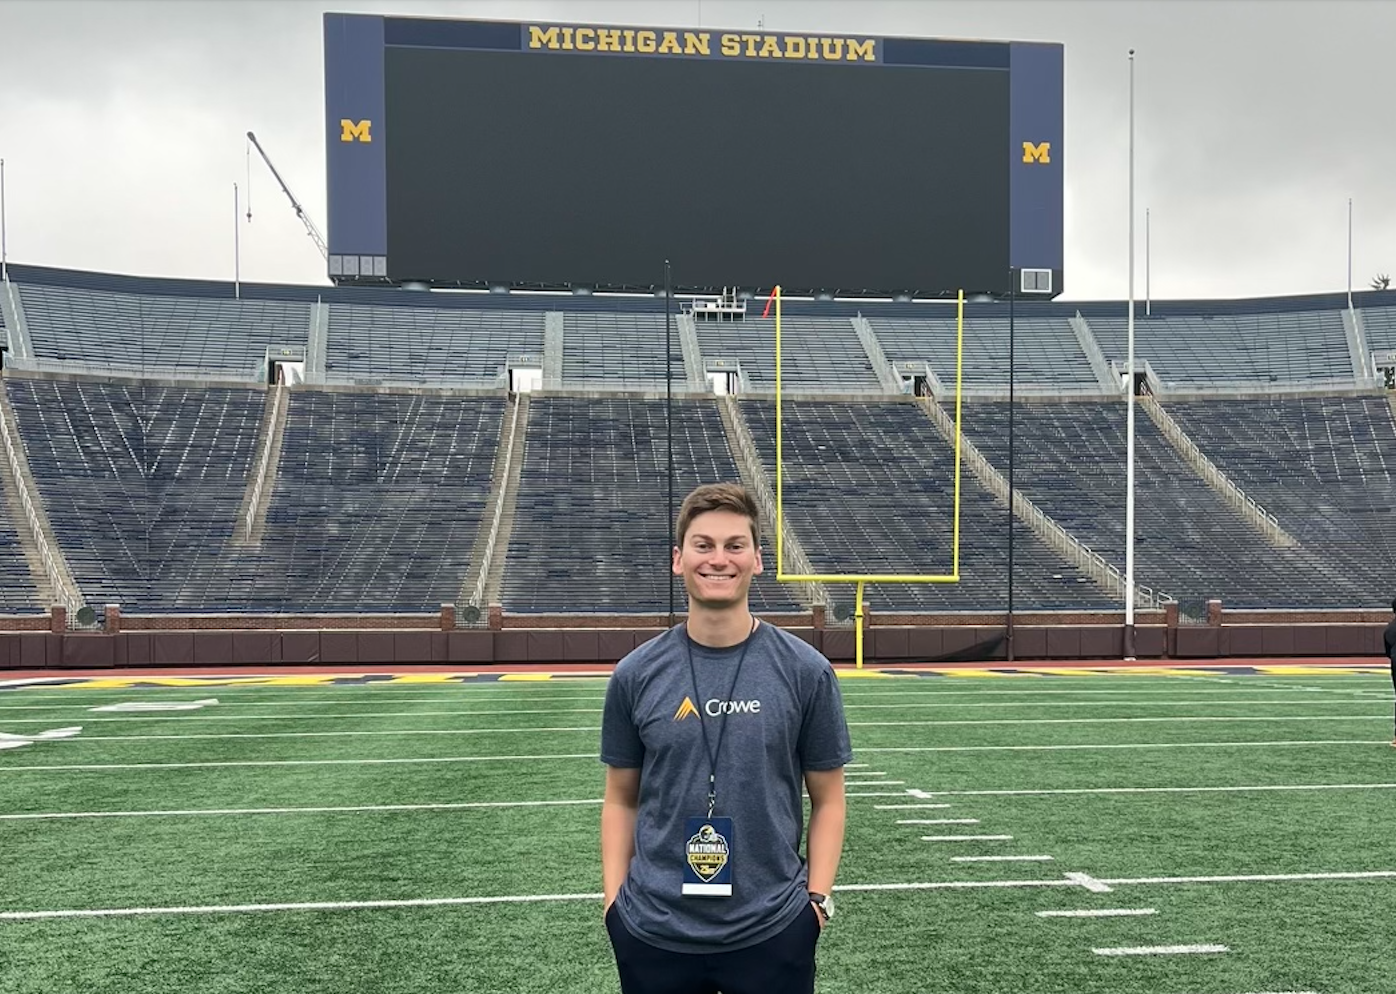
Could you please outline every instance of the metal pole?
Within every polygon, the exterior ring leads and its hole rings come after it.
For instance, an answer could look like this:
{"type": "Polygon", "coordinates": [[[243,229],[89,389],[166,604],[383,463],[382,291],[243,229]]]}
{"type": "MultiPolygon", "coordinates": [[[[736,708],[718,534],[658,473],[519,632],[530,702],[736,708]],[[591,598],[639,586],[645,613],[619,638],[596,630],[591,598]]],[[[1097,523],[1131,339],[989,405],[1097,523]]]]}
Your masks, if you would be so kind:
{"type": "Polygon", "coordinates": [[[1008,505],[1007,582],[1008,599],[1007,606],[1006,641],[1007,660],[1011,662],[1015,660],[1014,641],[1014,565],[1015,543],[1014,503],[1015,481],[1014,471],[1015,463],[1016,350],[1015,322],[1016,296],[1018,273],[1011,266],[1010,272],[1009,315],[1009,390],[1007,471],[1009,496],[1008,505]]]}
{"type": "MultiPolygon", "coordinates": [[[[667,454],[667,506],[668,534],[672,535],[676,516],[675,505],[675,485],[673,443],[672,343],[672,286],[670,261],[665,259],[666,340],[666,418],[667,454]]],[[[676,600],[675,577],[671,569],[669,575],[669,627],[675,625],[676,600]]]]}
{"type": "Polygon", "coordinates": [[[1347,301],[1349,309],[1353,309],[1352,290],[1353,252],[1353,202],[1351,196],[1348,200],[1348,232],[1347,255],[1347,301]]]}
{"type": "Polygon", "coordinates": [[[1127,358],[1127,448],[1125,612],[1124,653],[1126,661],[1135,659],[1135,587],[1134,572],[1135,458],[1135,405],[1134,401],[1135,361],[1135,327],[1134,276],[1135,259],[1134,80],[1134,49],[1129,49],[1129,153],[1128,208],[1129,212],[1127,358]]]}
{"type": "Polygon", "coordinates": [[[240,231],[238,222],[240,217],[238,185],[234,182],[234,234],[235,256],[235,298],[240,299],[240,231]]]}
{"type": "Polygon", "coordinates": [[[5,205],[6,201],[5,194],[5,160],[0,157],[0,279],[8,279],[7,262],[7,235],[5,205]]]}

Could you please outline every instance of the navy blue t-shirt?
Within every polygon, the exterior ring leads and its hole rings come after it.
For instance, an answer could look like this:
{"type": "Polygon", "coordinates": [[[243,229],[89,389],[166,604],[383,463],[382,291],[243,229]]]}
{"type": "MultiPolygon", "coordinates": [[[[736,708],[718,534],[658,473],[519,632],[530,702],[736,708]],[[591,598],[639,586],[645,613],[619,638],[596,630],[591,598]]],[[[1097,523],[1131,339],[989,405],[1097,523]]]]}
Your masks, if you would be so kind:
{"type": "Polygon", "coordinates": [[[800,850],[804,829],[803,772],[838,769],[853,760],[838,680],[829,661],[805,641],[762,623],[743,644],[713,650],[690,640],[682,624],[636,649],[619,662],[607,689],[601,739],[601,760],[609,766],[641,769],[634,859],[615,903],[618,915],[631,934],[652,945],[678,953],[739,949],[764,941],[789,926],[808,904],[807,871],[800,850]],[[716,769],[716,815],[733,818],[732,896],[723,898],[683,896],[685,820],[706,815],[710,761],[703,742],[702,725],[706,723],[709,746],[716,751],[718,733],[726,726],[716,769]],[[733,680],[744,646],[747,653],[734,689],[733,680]]]}

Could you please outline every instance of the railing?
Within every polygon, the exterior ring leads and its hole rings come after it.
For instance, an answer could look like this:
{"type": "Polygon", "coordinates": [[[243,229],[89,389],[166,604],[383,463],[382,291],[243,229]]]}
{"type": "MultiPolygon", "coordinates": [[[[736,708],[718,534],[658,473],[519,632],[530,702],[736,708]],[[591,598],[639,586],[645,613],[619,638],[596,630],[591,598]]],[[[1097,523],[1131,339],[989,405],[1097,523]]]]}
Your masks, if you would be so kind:
{"type": "Polygon", "coordinates": [[[18,371],[63,373],[102,377],[124,377],[136,379],[167,380],[198,383],[245,385],[262,382],[266,372],[260,363],[252,371],[241,373],[225,370],[181,367],[153,364],[139,364],[108,362],[98,363],[44,358],[10,358],[8,365],[18,371]]]}
{"type": "MultiPolygon", "coordinates": [[[[1025,521],[1046,544],[1115,596],[1124,598],[1126,590],[1126,580],[1120,570],[1067,531],[1015,488],[1010,497],[1007,480],[962,433],[961,438],[962,457],[978,478],[1000,498],[1011,499],[1014,514],[1025,521]]],[[[1134,586],[1136,607],[1158,608],[1176,599],[1167,594],[1136,582],[1134,586]]],[[[949,440],[953,438],[955,429],[954,419],[935,402],[923,399],[918,401],[949,440]]]]}
{"type": "MultiPolygon", "coordinates": [[[[753,484],[762,515],[775,526],[777,519],[775,499],[753,439],[747,427],[738,402],[732,395],[722,396],[721,401],[727,412],[732,430],[736,437],[740,458],[753,484]]],[[[780,521],[783,545],[797,574],[811,575],[816,572],[803,546],[786,519],[780,521]]],[[[808,582],[804,584],[810,592],[812,605],[829,603],[825,586],[818,582],[808,582]]]]}
{"type": "Polygon", "coordinates": [[[1208,484],[1232,504],[1249,523],[1268,536],[1280,547],[1293,547],[1298,545],[1297,541],[1284,530],[1276,517],[1243,491],[1207,457],[1170,414],[1154,398],[1138,398],[1146,411],[1170,441],[1208,484]]]}
{"type": "Polygon", "coordinates": [[[894,394],[902,394],[902,385],[900,377],[887,357],[871,324],[865,317],[860,314],[850,320],[884,390],[894,394]]]}
{"type": "Polygon", "coordinates": [[[66,608],[70,619],[74,619],[83,605],[80,597],[70,586],[59,563],[46,538],[42,520],[30,494],[3,405],[0,403],[0,433],[20,500],[25,512],[40,557],[44,565],[54,598],[66,608]]]}
{"type": "Polygon", "coordinates": [[[478,579],[468,601],[471,606],[481,608],[485,597],[494,558],[494,552],[506,504],[518,435],[517,426],[524,399],[520,398],[515,401],[510,423],[504,461],[500,475],[500,484],[487,538],[484,544],[478,579]]]}
{"type": "Polygon", "coordinates": [[[256,481],[249,501],[245,526],[245,535],[249,541],[252,535],[260,504],[276,436],[278,429],[278,419],[282,402],[288,387],[282,382],[274,390],[271,410],[261,458],[259,463],[256,481]]]}
{"type": "Polygon", "coordinates": [[[1102,389],[1109,390],[1123,389],[1121,380],[1112,376],[1111,367],[1087,321],[1078,310],[1069,322],[1102,389]]]}

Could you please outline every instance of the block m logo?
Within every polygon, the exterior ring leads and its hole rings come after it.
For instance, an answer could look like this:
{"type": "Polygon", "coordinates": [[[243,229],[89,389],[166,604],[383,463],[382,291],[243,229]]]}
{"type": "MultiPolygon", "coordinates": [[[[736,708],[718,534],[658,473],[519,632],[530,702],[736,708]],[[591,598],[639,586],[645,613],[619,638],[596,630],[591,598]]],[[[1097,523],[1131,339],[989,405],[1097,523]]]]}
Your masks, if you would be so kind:
{"type": "Polygon", "coordinates": [[[371,141],[371,121],[365,120],[355,122],[348,119],[342,119],[340,123],[341,127],[341,141],[346,143],[356,141],[367,143],[371,141]]]}
{"type": "Polygon", "coordinates": [[[1051,160],[1050,156],[1051,142],[1034,143],[1029,141],[1022,142],[1023,154],[1022,162],[1026,164],[1038,163],[1043,164],[1050,164],[1051,160]]]}

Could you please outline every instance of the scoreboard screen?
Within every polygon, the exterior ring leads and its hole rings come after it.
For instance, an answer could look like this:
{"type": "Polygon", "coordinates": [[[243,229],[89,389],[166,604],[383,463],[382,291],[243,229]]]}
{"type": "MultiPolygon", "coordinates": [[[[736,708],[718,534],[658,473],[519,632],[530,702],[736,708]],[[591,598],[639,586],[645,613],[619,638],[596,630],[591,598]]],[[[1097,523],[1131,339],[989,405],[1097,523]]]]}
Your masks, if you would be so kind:
{"type": "Polygon", "coordinates": [[[662,286],[668,259],[677,292],[710,292],[729,287],[759,292],[779,283],[788,295],[944,297],[958,292],[1004,294],[1016,269],[1022,290],[1047,297],[1061,293],[1063,249],[1063,49],[1053,44],[406,18],[329,14],[325,16],[329,274],[335,282],[420,282],[440,286],[649,291],[662,286]]]}

